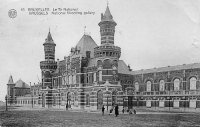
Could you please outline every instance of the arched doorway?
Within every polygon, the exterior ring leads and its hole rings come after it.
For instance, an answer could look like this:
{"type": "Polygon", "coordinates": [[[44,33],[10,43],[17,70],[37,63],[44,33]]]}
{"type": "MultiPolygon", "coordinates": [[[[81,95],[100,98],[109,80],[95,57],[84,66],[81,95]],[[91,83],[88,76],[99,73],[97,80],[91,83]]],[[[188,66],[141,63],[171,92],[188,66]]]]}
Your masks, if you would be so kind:
{"type": "Polygon", "coordinates": [[[112,92],[112,105],[118,104],[117,103],[117,91],[116,90],[112,92]]]}
{"type": "Polygon", "coordinates": [[[103,104],[103,92],[101,90],[97,92],[97,109],[101,109],[103,104]]]}

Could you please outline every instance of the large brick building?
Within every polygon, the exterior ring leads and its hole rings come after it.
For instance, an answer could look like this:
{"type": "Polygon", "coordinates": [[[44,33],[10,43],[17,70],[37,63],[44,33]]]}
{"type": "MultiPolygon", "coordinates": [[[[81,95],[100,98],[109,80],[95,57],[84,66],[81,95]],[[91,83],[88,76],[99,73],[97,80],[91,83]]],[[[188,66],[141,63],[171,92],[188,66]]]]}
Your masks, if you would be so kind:
{"type": "MultiPolygon", "coordinates": [[[[121,48],[115,45],[114,41],[115,31],[115,27],[117,24],[114,20],[111,14],[108,5],[105,12],[105,13],[101,15],[101,20],[99,23],[101,39],[101,44],[99,45],[94,41],[90,35],[84,34],[78,43],[72,48],[68,56],[63,58],[65,60],[55,60],[55,43],[49,30],[49,32],[44,44],[45,60],[40,62],[42,81],[40,85],[36,87],[37,94],[33,94],[38,104],[44,107],[67,106],[73,109],[77,108],[82,109],[100,109],[104,105],[108,108],[117,103],[121,108],[126,107],[131,108],[135,106],[150,107],[165,107],[182,108],[180,107],[189,108],[200,108],[200,91],[199,93],[200,85],[199,81],[200,75],[200,64],[197,63],[193,64],[156,68],[143,70],[133,71],[127,66],[123,60],[120,60],[121,52],[121,48]]],[[[10,88],[12,87],[12,83],[9,84],[10,88]]]]}

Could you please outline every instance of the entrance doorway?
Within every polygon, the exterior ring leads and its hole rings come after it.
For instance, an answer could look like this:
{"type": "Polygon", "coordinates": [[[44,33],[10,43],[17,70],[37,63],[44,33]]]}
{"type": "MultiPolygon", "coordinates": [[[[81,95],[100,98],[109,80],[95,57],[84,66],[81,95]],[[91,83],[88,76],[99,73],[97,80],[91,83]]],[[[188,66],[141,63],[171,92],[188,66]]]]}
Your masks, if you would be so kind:
{"type": "Polygon", "coordinates": [[[128,96],[128,109],[132,109],[133,107],[133,96],[128,96]]]}
{"type": "Polygon", "coordinates": [[[103,104],[103,92],[101,90],[97,92],[97,109],[101,109],[103,104]]]}

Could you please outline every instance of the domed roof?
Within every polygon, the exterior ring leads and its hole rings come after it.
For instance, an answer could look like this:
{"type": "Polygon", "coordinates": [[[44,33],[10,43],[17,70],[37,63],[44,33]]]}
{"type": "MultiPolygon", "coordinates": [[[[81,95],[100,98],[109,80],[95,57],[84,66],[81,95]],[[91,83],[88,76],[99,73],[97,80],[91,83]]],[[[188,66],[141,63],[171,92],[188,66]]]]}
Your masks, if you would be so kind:
{"type": "Polygon", "coordinates": [[[30,86],[20,79],[15,83],[15,87],[22,88],[30,88],[30,86]]]}

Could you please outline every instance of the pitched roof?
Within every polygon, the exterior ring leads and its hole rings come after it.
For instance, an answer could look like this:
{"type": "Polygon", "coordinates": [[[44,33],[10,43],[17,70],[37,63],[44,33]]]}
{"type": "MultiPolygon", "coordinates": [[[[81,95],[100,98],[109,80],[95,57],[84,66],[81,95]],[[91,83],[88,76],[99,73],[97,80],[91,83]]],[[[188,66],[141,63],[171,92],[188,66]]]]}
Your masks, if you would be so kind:
{"type": "Polygon", "coordinates": [[[45,38],[45,43],[43,44],[54,44],[55,46],[55,44],[51,35],[50,30],[49,32],[46,39],[45,38]]]}
{"type": "Polygon", "coordinates": [[[178,70],[182,70],[191,69],[200,68],[200,63],[193,63],[191,64],[187,64],[172,66],[162,67],[158,68],[146,69],[142,70],[144,69],[140,70],[133,71],[130,73],[134,75],[139,74],[151,73],[158,72],[165,72],[178,70]]]}
{"type": "Polygon", "coordinates": [[[16,84],[15,87],[22,88],[30,88],[30,86],[20,79],[14,84],[16,84]]]}
{"type": "Polygon", "coordinates": [[[109,7],[107,6],[106,10],[103,16],[102,15],[101,21],[110,21],[115,22],[113,19],[113,15],[112,17],[109,7]]]}
{"type": "Polygon", "coordinates": [[[98,46],[95,42],[90,35],[86,35],[84,34],[77,44],[76,46],[76,50],[77,49],[81,51],[79,53],[84,55],[85,57],[86,55],[86,51],[91,51],[91,56],[93,59],[94,55],[94,48],[98,46]]]}
{"type": "Polygon", "coordinates": [[[47,41],[53,41],[50,31],[49,32],[47,37],[47,41]]]}
{"type": "Polygon", "coordinates": [[[7,84],[14,84],[13,79],[11,74],[10,76],[7,84]]]}
{"type": "Polygon", "coordinates": [[[130,72],[128,67],[123,60],[119,60],[118,63],[118,73],[126,74],[130,74],[130,72]]]}

